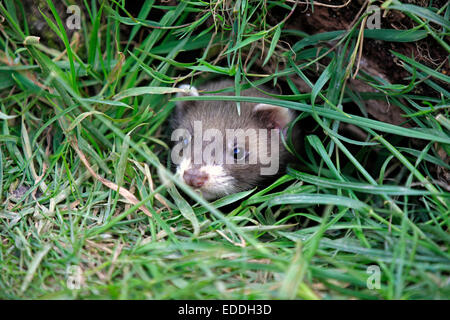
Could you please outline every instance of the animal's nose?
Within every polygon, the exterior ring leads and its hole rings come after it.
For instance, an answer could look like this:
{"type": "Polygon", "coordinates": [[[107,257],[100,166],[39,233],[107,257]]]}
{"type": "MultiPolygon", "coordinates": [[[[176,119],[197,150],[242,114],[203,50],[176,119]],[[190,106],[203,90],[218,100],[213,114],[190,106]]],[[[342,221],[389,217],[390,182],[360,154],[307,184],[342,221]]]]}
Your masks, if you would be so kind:
{"type": "Polygon", "coordinates": [[[184,172],[183,177],[186,183],[191,186],[195,188],[199,188],[203,186],[208,179],[209,178],[208,174],[198,169],[189,169],[184,172]]]}

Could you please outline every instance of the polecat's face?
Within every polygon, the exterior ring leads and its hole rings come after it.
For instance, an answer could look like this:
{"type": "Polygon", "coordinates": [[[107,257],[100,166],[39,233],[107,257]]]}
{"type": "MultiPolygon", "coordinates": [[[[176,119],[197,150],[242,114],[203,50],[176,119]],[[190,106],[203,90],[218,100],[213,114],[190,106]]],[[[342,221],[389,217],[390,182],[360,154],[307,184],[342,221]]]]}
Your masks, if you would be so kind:
{"type": "MultiPolygon", "coordinates": [[[[280,107],[263,104],[241,103],[240,116],[237,111],[236,103],[223,101],[185,101],[178,103],[172,120],[172,140],[174,144],[171,154],[172,160],[176,167],[176,172],[184,179],[185,183],[200,191],[204,198],[210,200],[241,191],[250,189],[260,184],[269,177],[279,174],[283,168],[288,154],[283,145],[280,136],[292,118],[291,110],[280,107]]],[[[194,88],[190,88],[191,95],[198,95],[198,91],[194,88]]],[[[256,95],[249,92],[243,95],[256,95]]]]}

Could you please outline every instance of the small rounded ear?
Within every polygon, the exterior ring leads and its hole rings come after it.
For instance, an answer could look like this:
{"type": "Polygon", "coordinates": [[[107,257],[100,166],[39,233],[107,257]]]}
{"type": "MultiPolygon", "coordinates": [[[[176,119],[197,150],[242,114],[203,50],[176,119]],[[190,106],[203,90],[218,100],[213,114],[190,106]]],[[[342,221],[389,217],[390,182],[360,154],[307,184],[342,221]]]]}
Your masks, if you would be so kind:
{"type": "MultiPolygon", "coordinates": [[[[176,97],[190,96],[199,96],[198,90],[194,87],[187,84],[182,84],[177,88],[185,90],[185,92],[178,92],[176,95],[176,97]]],[[[193,103],[193,101],[177,101],[176,104],[177,108],[183,108],[190,104],[191,103],[193,103]]]]}
{"type": "Polygon", "coordinates": [[[182,96],[199,96],[198,90],[193,86],[191,86],[187,84],[183,84],[178,87],[180,89],[186,90],[186,93],[182,92],[177,93],[177,97],[182,96]]]}
{"type": "Polygon", "coordinates": [[[262,121],[265,126],[269,129],[278,129],[283,130],[289,123],[289,122],[293,120],[293,115],[290,109],[282,107],[266,104],[257,104],[253,109],[253,111],[256,115],[259,120],[262,121]]]}
{"type": "MultiPolygon", "coordinates": [[[[183,91],[185,92],[177,92],[177,98],[180,97],[193,96],[197,97],[199,96],[197,88],[191,86],[187,84],[182,84],[177,88],[185,90],[183,91]]],[[[176,111],[178,114],[182,114],[185,109],[195,104],[195,101],[178,101],[175,103],[176,107],[176,111]]]]}

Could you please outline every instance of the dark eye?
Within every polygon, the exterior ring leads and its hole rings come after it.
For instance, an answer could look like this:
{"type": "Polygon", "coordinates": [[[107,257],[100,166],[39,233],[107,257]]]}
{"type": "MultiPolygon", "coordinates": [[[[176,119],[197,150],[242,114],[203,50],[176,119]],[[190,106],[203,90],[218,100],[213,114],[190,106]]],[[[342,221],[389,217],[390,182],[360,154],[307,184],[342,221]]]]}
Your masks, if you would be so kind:
{"type": "Polygon", "coordinates": [[[233,156],[235,160],[239,160],[243,159],[246,155],[246,153],[244,149],[239,147],[235,147],[233,150],[233,156]]]}

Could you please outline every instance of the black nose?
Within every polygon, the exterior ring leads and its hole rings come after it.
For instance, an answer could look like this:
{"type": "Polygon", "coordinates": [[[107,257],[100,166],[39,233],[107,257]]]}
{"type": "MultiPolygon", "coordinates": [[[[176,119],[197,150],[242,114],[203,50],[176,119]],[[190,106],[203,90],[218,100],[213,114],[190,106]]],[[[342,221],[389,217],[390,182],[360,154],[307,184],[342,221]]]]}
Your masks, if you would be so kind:
{"type": "Polygon", "coordinates": [[[208,179],[209,178],[208,174],[204,172],[197,169],[189,169],[184,172],[183,177],[186,183],[187,184],[195,188],[199,188],[203,186],[208,179]]]}

